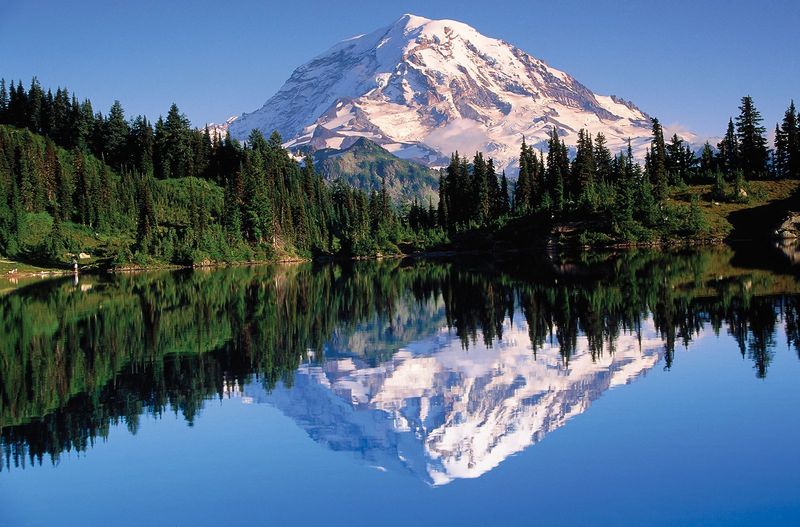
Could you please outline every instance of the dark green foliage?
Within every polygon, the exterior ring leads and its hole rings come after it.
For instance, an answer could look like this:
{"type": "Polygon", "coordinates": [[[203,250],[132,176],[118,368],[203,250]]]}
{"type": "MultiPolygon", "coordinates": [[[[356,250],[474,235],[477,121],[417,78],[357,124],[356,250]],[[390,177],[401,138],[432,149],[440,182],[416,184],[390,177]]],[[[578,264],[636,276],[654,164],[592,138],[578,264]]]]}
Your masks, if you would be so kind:
{"type": "Polygon", "coordinates": [[[336,200],[308,157],[302,168],[281,145],[281,137],[274,133],[268,140],[255,131],[243,147],[229,137],[212,140],[207,130],[194,130],[175,104],[153,127],[143,115],[127,121],[121,104],[115,100],[107,116],[94,114],[89,100],[80,103],[63,88],[45,94],[35,78],[27,92],[20,83],[0,84],[0,252],[8,256],[38,258],[64,263],[62,245],[82,250],[87,242],[118,264],[135,257],[140,264],[151,260],[185,263],[213,260],[268,258],[281,253],[309,256],[343,251],[367,256],[378,251],[395,251],[402,227],[385,184],[375,188],[371,199],[364,191],[351,191],[347,200],[336,200]],[[57,236],[49,244],[20,240],[19,227],[28,215],[45,214],[44,224],[57,236]],[[82,231],[92,239],[69,240],[70,233],[82,231]]]}
{"type": "Polygon", "coordinates": [[[723,139],[718,145],[718,166],[723,173],[727,175],[732,175],[739,166],[739,146],[732,118],[730,119],[723,139]]]}
{"type": "Polygon", "coordinates": [[[438,225],[451,233],[479,227],[487,226],[507,213],[509,208],[508,183],[503,174],[503,180],[498,180],[493,160],[484,158],[483,153],[477,151],[471,163],[456,152],[451,157],[451,161],[440,179],[439,196],[439,206],[437,218],[438,225]]]}
{"type": "Polygon", "coordinates": [[[768,149],[765,134],[766,130],[761,124],[763,120],[749,95],[742,98],[741,106],[739,107],[740,113],[736,120],[736,136],[738,140],[738,166],[744,173],[746,179],[761,179],[767,176],[768,149]]]}
{"type": "Polygon", "coordinates": [[[578,139],[576,155],[572,165],[572,172],[570,180],[572,184],[571,192],[579,208],[589,211],[594,211],[598,205],[595,179],[596,171],[596,165],[594,156],[595,152],[592,138],[590,134],[584,130],[580,130],[578,139]]]}
{"type": "MultiPolygon", "coordinates": [[[[415,165],[411,170],[379,146],[361,138],[343,155],[330,159],[319,153],[299,164],[284,148],[277,132],[266,138],[255,131],[243,146],[229,137],[211,138],[208,130],[194,130],[175,104],[152,125],[143,115],[127,121],[121,104],[116,100],[106,116],[95,112],[89,100],[80,102],[64,88],[45,92],[34,78],[26,91],[21,82],[0,83],[0,252],[7,256],[49,258],[57,253],[37,239],[21,239],[27,218],[36,217],[38,225],[61,229],[64,247],[80,250],[88,244],[110,259],[122,263],[135,255],[142,264],[152,260],[188,263],[209,260],[265,259],[281,254],[303,256],[342,254],[362,256],[398,251],[398,244],[420,242],[424,246],[462,231],[477,230],[487,233],[503,228],[513,216],[530,218],[531,223],[586,222],[605,239],[648,241],[700,226],[699,218],[676,219],[681,214],[701,211],[669,204],[671,189],[696,181],[716,181],[718,171],[726,176],[713,199],[744,200],[745,179],[767,176],[767,156],[760,116],[746,96],[735,126],[732,120],[716,155],[707,144],[699,161],[689,146],[675,134],[667,145],[659,121],[652,120],[653,135],[643,169],[633,160],[631,151],[613,156],[602,133],[594,137],[581,129],[573,161],[557,129],[552,129],[545,152],[535,152],[523,139],[512,199],[506,174],[498,175],[493,162],[478,151],[470,158],[454,153],[447,168],[439,172],[438,204],[434,203],[435,172],[415,165]],[[314,165],[336,166],[338,177],[327,183],[314,165]],[[413,198],[396,209],[392,201],[406,190],[413,198]]],[[[792,104],[776,134],[775,175],[796,178],[800,162],[798,120],[792,104]]]]}
{"type": "Polygon", "coordinates": [[[115,167],[122,167],[128,160],[128,143],[131,133],[130,127],[124,116],[124,112],[119,101],[114,101],[104,125],[103,140],[103,149],[102,154],[107,163],[115,167]]]}
{"type": "Polygon", "coordinates": [[[425,202],[430,198],[435,200],[438,175],[435,170],[412,161],[400,159],[379,145],[365,138],[359,138],[345,150],[324,149],[313,152],[313,165],[326,181],[331,182],[340,179],[347,183],[368,193],[379,190],[385,185],[390,198],[396,203],[409,203],[415,199],[425,202]]]}
{"type": "Polygon", "coordinates": [[[719,164],[713,149],[707,141],[704,145],[699,162],[699,168],[698,179],[701,181],[706,181],[714,178],[714,173],[718,170],[719,164]]]}
{"type": "Polygon", "coordinates": [[[775,169],[777,177],[786,178],[796,178],[800,177],[800,116],[797,114],[793,100],[789,107],[786,111],[783,119],[780,125],[776,125],[775,138],[775,169]]]}
{"type": "Polygon", "coordinates": [[[548,145],[546,172],[546,179],[547,191],[542,192],[545,209],[561,215],[570,203],[570,196],[568,192],[574,189],[574,185],[569,184],[570,167],[567,148],[565,144],[560,138],[557,129],[553,127],[548,145]]]}
{"type": "Polygon", "coordinates": [[[531,148],[526,143],[524,137],[519,158],[519,171],[514,194],[515,200],[515,210],[519,213],[526,213],[533,209],[535,200],[534,195],[534,184],[536,168],[535,158],[531,148]]]}
{"type": "Polygon", "coordinates": [[[509,213],[510,209],[510,201],[508,191],[508,181],[504,170],[501,177],[501,180],[498,199],[497,211],[498,215],[502,216],[509,213]]]}
{"type": "Polygon", "coordinates": [[[684,142],[681,138],[674,134],[666,148],[666,167],[668,175],[669,183],[674,186],[688,183],[696,178],[696,169],[699,162],[689,145],[684,142]]]}
{"type": "Polygon", "coordinates": [[[663,200],[667,197],[669,186],[669,180],[667,172],[667,158],[666,147],[663,134],[663,130],[657,118],[652,118],[652,131],[653,135],[649,152],[646,158],[645,170],[654,189],[654,194],[657,200],[663,200]]]}

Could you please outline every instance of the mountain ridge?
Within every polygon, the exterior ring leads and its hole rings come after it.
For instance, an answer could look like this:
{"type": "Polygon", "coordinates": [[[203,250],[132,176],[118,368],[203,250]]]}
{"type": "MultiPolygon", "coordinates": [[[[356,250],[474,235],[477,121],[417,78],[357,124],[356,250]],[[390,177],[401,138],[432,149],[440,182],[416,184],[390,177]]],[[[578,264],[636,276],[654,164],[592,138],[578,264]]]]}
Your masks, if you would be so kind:
{"type": "Polygon", "coordinates": [[[378,144],[364,137],[359,137],[349,146],[341,150],[329,148],[313,151],[314,166],[327,182],[342,179],[350,185],[369,192],[379,190],[384,186],[394,202],[409,202],[415,199],[425,204],[430,201],[434,203],[438,202],[438,172],[414,161],[401,159],[391,153],[378,144]]]}
{"type": "Polygon", "coordinates": [[[569,75],[553,67],[505,41],[484,36],[467,24],[452,20],[433,20],[406,13],[391,25],[342,41],[295,70],[280,90],[255,112],[245,114],[230,123],[231,135],[243,140],[254,127],[267,134],[278,129],[289,148],[303,147],[345,149],[358,137],[367,137],[398,157],[436,166],[444,165],[453,151],[471,154],[479,149],[497,161],[498,168],[514,170],[522,136],[535,147],[543,147],[553,126],[568,144],[574,144],[581,127],[593,134],[603,132],[612,151],[622,150],[630,137],[634,149],[640,156],[650,143],[650,116],[621,97],[598,95],[569,75]]]}

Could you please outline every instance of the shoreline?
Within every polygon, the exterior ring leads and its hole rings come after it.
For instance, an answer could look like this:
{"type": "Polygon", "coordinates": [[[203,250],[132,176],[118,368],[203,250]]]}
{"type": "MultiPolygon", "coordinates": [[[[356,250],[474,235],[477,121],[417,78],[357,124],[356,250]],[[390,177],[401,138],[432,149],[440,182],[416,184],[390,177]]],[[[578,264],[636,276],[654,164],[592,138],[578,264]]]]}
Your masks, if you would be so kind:
{"type": "MultiPolygon", "coordinates": [[[[275,259],[236,261],[206,261],[194,264],[176,264],[158,263],[142,265],[138,264],[129,264],[105,267],[93,264],[88,268],[79,268],[77,272],[70,269],[46,268],[19,271],[15,269],[3,273],[0,277],[8,280],[30,278],[38,278],[43,279],[64,277],[76,275],[119,274],[159,271],[174,271],[192,269],[215,269],[244,266],[285,265],[320,262],[351,261],[364,261],[373,260],[454,256],[461,254],[490,254],[494,253],[507,254],[522,253],[539,249],[547,251],[559,250],[574,251],[662,248],[706,247],[729,245],[724,239],[680,240],[649,242],[616,243],[603,245],[584,245],[571,243],[561,244],[551,239],[525,248],[479,247],[466,247],[438,248],[426,250],[364,256],[344,256],[328,255],[314,258],[286,257],[275,259]]],[[[24,262],[3,259],[3,263],[24,267],[31,265],[24,262]]]]}
{"type": "MultiPolygon", "coordinates": [[[[713,237],[689,239],[672,239],[648,242],[625,242],[589,245],[576,243],[574,238],[560,242],[552,236],[525,247],[508,247],[501,243],[473,246],[466,244],[459,246],[442,247],[423,250],[364,256],[346,256],[328,255],[308,258],[289,256],[272,259],[237,261],[214,261],[208,260],[193,264],[178,264],[156,263],[143,265],[137,264],[104,267],[95,263],[90,264],[76,272],[71,269],[41,268],[19,271],[15,269],[0,273],[0,284],[8,283],[9,287],[0,287],[0,293],[11,291],[28,284],[72,276],[85,276],[131,274],[161,271],[176,271],[192,269],[203,270],[211,270],[235,267],[278,265],[296,265],[306,263],[339,262],[346,261],[351,262],[392,259],[433,259],[469,255],[520,255],[537,250],[552,253],[558,252],[587,253],[593,251],[611,251],[645,249],[677,249],[727,246],[732,247],[738,244],[750,244],[764,242],[762,240],[713,237]]],[[[26,268],[34,265],[2,258],[1,263],[26,268]]]]}

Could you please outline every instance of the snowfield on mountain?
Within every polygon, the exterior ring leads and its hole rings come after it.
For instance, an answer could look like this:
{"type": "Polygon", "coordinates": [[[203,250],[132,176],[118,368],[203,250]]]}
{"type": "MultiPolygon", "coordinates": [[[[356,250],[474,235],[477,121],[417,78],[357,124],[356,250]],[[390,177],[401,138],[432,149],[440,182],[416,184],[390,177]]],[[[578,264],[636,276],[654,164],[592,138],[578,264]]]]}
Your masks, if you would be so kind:
{"type": "Polygon", "coordinates": [[[630,137],[636,155],[641,155],[649,143],[651,130],[650,116],[621,98],[596,94],[567,74],[558,70],[505,41],[487,37],[466,24],[451,20],[432,20],[407,14],[390,26],[340,42],[325,53],[296,69],[280,90],[257,111],[242,115],[228,124],[233,137],[244,140],[254,127],[267,135],[277,129],[289,148],[303,147],[345,149],[359,137],[367,137],[399,157],[434,166],[444,165],[454,150],[470,155],[479,149],[495,160],[498,167],[514,171],[522,137],[537,148],[544,148],[551,129],[555,126],[568,145],[574,145],[581,127],[594,135],[602,131],[613,153],[626,147],[630,137]]]}

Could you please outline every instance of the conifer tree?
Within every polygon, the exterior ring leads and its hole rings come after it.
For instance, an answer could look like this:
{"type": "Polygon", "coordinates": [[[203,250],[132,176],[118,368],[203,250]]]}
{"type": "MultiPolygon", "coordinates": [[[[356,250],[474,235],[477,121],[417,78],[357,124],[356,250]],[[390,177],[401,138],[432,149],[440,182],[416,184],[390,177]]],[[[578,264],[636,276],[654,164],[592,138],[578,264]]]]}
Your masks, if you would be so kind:
{"type": "Polygon", "coordinates": [[[65,125],[61,130],[60,134],[62,145],[67,148],[79,148],[83,150],[87,150],[91,149],[91,134],[93,119],[93,109],[91,103],[88,99],[79,104],[75,98],[73,104],[69,112],[69,121],[72,125],[65,125]]]}
{"type": "Polygon", "coordinates": [[[565,210],[567,198],[566,192],[567,192],[565,181],[569,171],[569,164],[566,147],[560,139],[556,128],[553,126],[548,143],[547,166],[547,181],[550,192],[550,201],[553,211],[560,213],[565,210]]]}
{"type": "Polygon", "coordinates": [[[648,176],[653,187],[653,194],[656,200],[661,201],[665,200],[668,195],[668,177],[666,163],[666,148],[663,134],[663,130],[657,118],[652,118],[652,136],[648,167],[648,176]]]}
{"type": "Polygon", "coordinates": [[[508,193],[508,181],[505,172],[503,170],[501,178],[499,196],[499,211],[500,215],[505,215],[509,213],[510,209],[510,199],[508,193]]]}
{"type": "Polygon", "coordinates": [[[443,171],[440,171],[439,180],[439,199],[437,211],[437,217],[439,226],[446,229],[449,225],[449,216],[448,211],[449,195],[448,180],[443,171]]]}
{"type": "Polygon", "coordinates": [[[22,209],[27,212],[35,212],[36,196],[37,184],[35,180],[35,172],[31,164],[31,156],[22,148],[18,145],[15,149],[14,158],[14,172],[16,175],[16,179],[20,202],[22,209]]]}
{"type": "Polygon", "coordinates": [[[612,168],[612,156],[610,151],[606,145],[607,143],[606,139],[603,133],[599,132],[594,140],[594,160],[596,168],[596,177],[597,181],[607,183],[611,182],[612,168]]]}
{"type": "Polygon", "coordinates": [[[7,122],[8,100],[8,93],[5,79],[3,77],[0,81],[0,124],[4,124],[7,122]]]}
{"type": "Polygon", "coordinates": [[[154,238],[157,225],[155,205],[153,200],[149,177],[140,177],[138,181],[137,204],[138,211],[137,232],[137,249],[145,254],[150,253],[154,242],[154,238]]]}
{"type": "Polygon", "coordinates": [[[19,128],[25,128],[28,124],[27,94],[23,86],[22,81],[18,81],[16,87],[12,80],[10,89],[8,110],[9,118],[8,123],[19,128]]]}
{"type": "Polygon", "coordinates": [[[236,171],[231,177],[226,180],[224,198],[224,206],[222,222],[225,234],[230,244],[235,246],[241,239],[242,226],[241,217],[241,212],[243,188],[240,175],[240,171],[236,171]]]}
{"type": "Polygon", "coordinates": [[[719,158],[719,167],[726,175],[729,179],[733,177],[733,173],[739,168],[739,146],[737,137],[735,131],[733,120],[729,118],[729,122],[723,140],[718,144],[719,158]]]}
{"type": "Polygon", "coordinates": [[[64,246],[64,237],[61,220],[57,215],[53,219],[53,224],[49,235],[45,244],[46,257],[52,261],[57,261],[61,259],[65,251],[64,246]]]}
{"type": "Polygon", "coordinates": [[[62,89],[58,88],[52,102],[52,125],[49,134],[52,139],[65,148],[71,148],[77,146],[71,142],[73,130],[77,124],[74,119],[73,108],[73,102],[77,110],[79,106],[76,99],[71,102],[66,88],[62,89]]]}
{"type": "Polygon", "coordinates": [[[73,191],[71,187],[70,181],[66,173],[62,168],[60,163],[56,163],[55,168],[56,192],[56,199],[55,214],[61,221],[67,221],[72,218],[73,208],[73,202],[72,197],[73,191]]]}
{"type": "Polygon", "coordinates": [[[717,161],[713,150],[710,144],[706,142],[703,148],[700,161],[700,171],[701,177],[706,180],[710,179],[717,168],[717,161]]]}
{"type": "Polygon", "coordinates": [[[33,77],[27,96],[26,113],[27,111],[27,120],[26,127],[35,133],[41,133],[41,116],[44,93],[37,78],[33,77]]]}
{"type": "Polygon", "coordinates": [[[43,161],[40,168],[41,174],[40,180],[45,199],[47,209],[53,214],[57,208],[55,203],[56,197],[56,172],[59,162],[57,158],[56,147],[52,140],[48,139],[45,142],[45,152],[43,161]]]}
{"type": "MultiPolygon", "coordinates": [[[[616,183],[614,206],[612,210],[612,227],[617,234],[626,238],[630,236],[634,221],[635,197],[635,189],[637,184],[634,178],[631,159],[624,154],[620,154],[616,159],[616,163],[619,173],[616,183]]],[[[630,157],[630,145],[629,147],[629,155],[630,157]]]]}
{"type": "Polygon", "coordinates": [[[738,151],[739,165],[747,179],[765,178],[767,174],[768,148],[765,134],[766,130],[761,124],[763,120],[755,106],[751,96],[744,96],[741,101],[740,114],[736,120],[736,135],[739,147],[738,151]]]}
{"type": "Polygon", "coordinates": [[[129,133],[128,164],[136,171],[143,174],[154,174],[153,157],[154,140],[152,127],[144,116],[137,116],[132,122],[129,133]]]}
{"type": "Polygon", "coordinates": [[[78,222],[88,226],[92,226],[93,213],[92,206],[93,202],[92,197],[92,183],[89,176],[85,158],[83,152],[77,149],[73,151],[73,175],[75,182],[75,196],[74,200],[77,219],[78,222]]]}
{"type": "Polygon", "coordinates": [[[591,135],[586,130],[582,129],[579,132],[576,155],[575,159],[572,166],[572,175],[571,179],[575,187],[572,192],[577,198],[578,203],[589,210],[594,210],[596,204],[595,199],[596,197],[594,184],[595,170],[594,147],[591,135]]]}
{"type": "Polygon", "coordinates": [[[481,152],[477,152],[473,160],[473,173],[472,177],[474,184],[474,219],[480,224],[485,224],[490,220],[491,204],[486,163],[481,152]]]}
{"type": "Polygon", "coordinates": [[[121,168],[123,164],[127,159],[127,145],[130,132],[129,126],[124,116],[124,111],[119,101],[115,100],[110,109],[108,116],[105,120],[103,138],[104,139],[103,152],[105,158],[107,162],[116,168],[121,168]]]}
{"type": "Polygon", "coordinates": [[[500,190],[499,183],[493,160],[490,157],[486,163],[486,177],[488,188],[488,219],[495,219],[500,216],[500,206],[499,202],[500,198],[500,190]]]}
{"type": "Polygon", "coordinates": [[[519,160],[519,173],[515,188],[514,199],[514,206],[516,214],[524,214],[530,211],[533,198],[533,178],[532,171],[533,167],[530,166],[530,158],[529,149],[523,136],[523,138],[519,160]]]}
{"type": "Polygon", "coordinates": [[[787,178],[796,178],[800,177],[800,120],[795,108],[794,101],[791,101],[789,108],[785,112],[784,117],[779,127],[776,126],[775,138],[776,158],[776,168],[778,173],[778,177],[787,178]]]}

